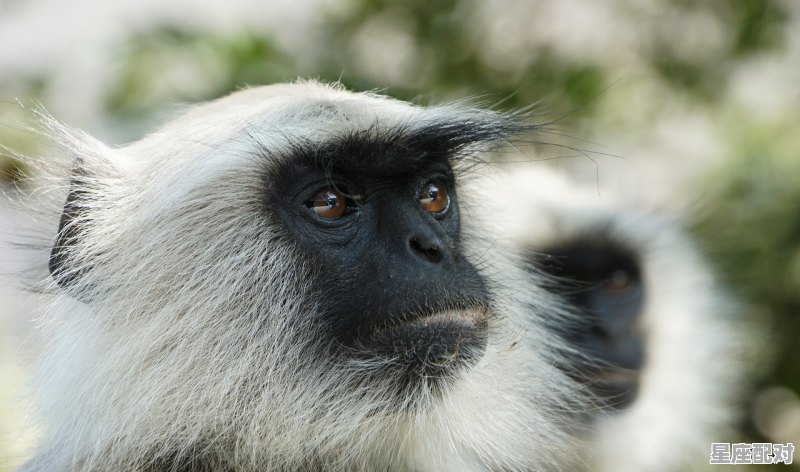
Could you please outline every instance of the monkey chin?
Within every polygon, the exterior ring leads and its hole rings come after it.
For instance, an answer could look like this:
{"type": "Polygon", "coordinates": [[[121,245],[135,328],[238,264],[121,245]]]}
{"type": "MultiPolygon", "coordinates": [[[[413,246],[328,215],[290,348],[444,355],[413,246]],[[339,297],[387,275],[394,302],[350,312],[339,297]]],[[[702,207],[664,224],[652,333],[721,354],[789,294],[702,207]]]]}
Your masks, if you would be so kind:
{"type": "Polygon", "coordinates": [[[430,381],[447,378],[466,368],[473,366],[482,357],[486,347],[488,327],[488,310],[470,308],[461,310],[449,310],[416,317],[374,330],[371,334],[369,343],[372,350],[379,356],[393,359],[398,367],[402,370],[405,383],[410,384],[423,380],[430,381]]]}

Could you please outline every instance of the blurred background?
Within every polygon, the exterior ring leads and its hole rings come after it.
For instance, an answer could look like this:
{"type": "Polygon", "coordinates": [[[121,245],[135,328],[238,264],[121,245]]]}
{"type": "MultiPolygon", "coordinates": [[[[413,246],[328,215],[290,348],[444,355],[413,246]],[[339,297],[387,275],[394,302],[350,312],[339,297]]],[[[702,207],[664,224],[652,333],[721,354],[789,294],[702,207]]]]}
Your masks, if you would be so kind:
{"type": "MultiPolygon", "coordinates": [[[[793,0],[560,0],[429,1],[349,0],[190,1],[124,0],[0,0],[0,143],[24,154],[41,152],[38,139],[24,128],[31,116],[17,104],[41,105],[57,118],[116,146],[134,140],[161,122],[182,104],[211,99],[242,87],[309,77],[341,82],[354,90],[372,90],[424,104],[467,98],[502,111],[532,106],[538,116],[556,120],[558,131],[543,135],[532,159],[563,167],[588,185],[625,191],[634,200],[664,213],[684,215],[720,275],[747,304],[747,315],[769,332],[771,352],[766,351],[738,428],[720,441],[800,443],[800,358],[796,344],[800,338],[800,29],[800,2],[793,0]]],[[[7,279],[0,279],[0,472],[11,470],[28,454],[34,441],[26,385],[39,342],[35,333],[35,301],[7,279]]],[[[19,271],[25,260],[8,241],[25,223],[25,218],[0,202],[0,273],[19,271]]],[[[0,184],[13,199],[15,182],[24,169],[8,150],[0,150],[0,184]]]]}

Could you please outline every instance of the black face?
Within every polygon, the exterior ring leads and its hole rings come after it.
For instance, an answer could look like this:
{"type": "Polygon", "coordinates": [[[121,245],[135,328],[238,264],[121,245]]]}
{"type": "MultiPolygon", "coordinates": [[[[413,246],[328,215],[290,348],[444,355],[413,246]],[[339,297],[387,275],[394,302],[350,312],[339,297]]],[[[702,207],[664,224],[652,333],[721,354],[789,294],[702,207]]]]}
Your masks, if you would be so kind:
{"type": "Polygon", "coordinates": [[[568,371],[591,388],[612,407],[621,408],[629,406],[635,399],[638,390],[639,376],[644,360],[644,341],[637,325],[643,308],[644,291],[639,263],[634,254],[602,237],[588,237],[559,247],[546,250],[544,261],[539,260],[539,265],[555,277],[552,289],[563,296],[583,313],[584,317],[578,325],[561,327],[560,331],[570,344],[586,354],[589,359],[576,359],[575,363],[568,367],[568,371]]]}
{"type": "Polygon", "coordinates": [[[333,341],[333,354],[345,359],[381,359],[398,368],[408,380],[442,376],[477,360],[482,353],[486,338],[489,299],[486,287],[476,268],[462,256],[460,241],[460,215],[453,174],[447,154],[381,145],[348,145],[336,144],[292,157],[291,161],[268,179],[273,183],[267,201],[290,242],[305,261],[322,310],[318,321],[333,341]]]}

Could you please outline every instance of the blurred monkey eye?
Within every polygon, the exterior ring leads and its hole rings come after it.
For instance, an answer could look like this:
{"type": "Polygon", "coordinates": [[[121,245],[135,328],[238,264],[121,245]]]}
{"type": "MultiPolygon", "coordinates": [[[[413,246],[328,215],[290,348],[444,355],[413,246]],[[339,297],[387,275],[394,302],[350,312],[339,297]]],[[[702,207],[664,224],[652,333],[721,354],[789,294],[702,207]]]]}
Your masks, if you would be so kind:
{"type": "Polygon", "coordinates": [[[605,286],[608,291],[616,295],[623,295],[633,287],[633,277],[627,270],[619,269],[615,271],[605,283],[605,286]]]}
{"type": "Polygon", "coordinates": [[[325,220],[335,220],[340,218],[346,214],[349,206],[347,197],[341,191],[334,187],[330,187],[318,192],[313,198],[306,202],[307,207],[315,212],[317,216],[325,220]]]}
{"type": "Polygon", "coordinates": [[[423,185],[419,196],[419,200],[423,208],[427,211],[436,215],[442,215],[449,209],[450,203],[449,195],[444,184],[436,181],[429,181],[423,185]]]}

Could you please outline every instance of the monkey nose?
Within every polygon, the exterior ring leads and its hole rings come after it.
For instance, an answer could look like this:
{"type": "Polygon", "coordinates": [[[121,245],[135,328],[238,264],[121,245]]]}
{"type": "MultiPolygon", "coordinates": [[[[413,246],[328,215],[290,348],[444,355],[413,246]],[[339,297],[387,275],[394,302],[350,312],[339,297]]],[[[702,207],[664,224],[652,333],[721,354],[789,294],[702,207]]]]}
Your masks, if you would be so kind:
{"type": "Polygon", "coordinates": [[[418,236],[410,237],[409,242],[409,246],[412,253],[431,263],[438,264],[444,259],[443,250],[443,245],[439,239],[435,237],[418,236]]]}

